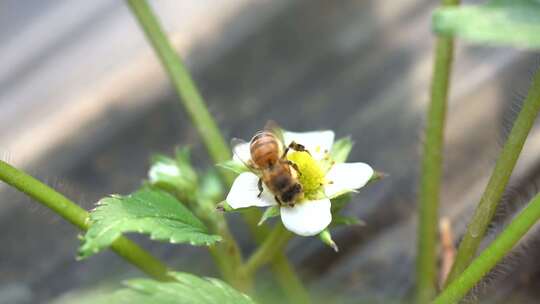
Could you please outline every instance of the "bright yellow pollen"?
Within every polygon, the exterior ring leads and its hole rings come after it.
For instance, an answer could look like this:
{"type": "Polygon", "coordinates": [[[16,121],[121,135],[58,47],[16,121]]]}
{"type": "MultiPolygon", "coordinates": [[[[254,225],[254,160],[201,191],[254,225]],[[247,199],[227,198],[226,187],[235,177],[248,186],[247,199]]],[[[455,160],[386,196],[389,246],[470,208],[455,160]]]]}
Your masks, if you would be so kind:
{"type": "Polygon", "coordinates": [[[311,155],[305,152],[294,151],[287,155],[288,159],[297,165],[299,173],[298,178],[303,187],[305,197],[308,199],[313,199],[317,197],[323,186],[325,182],[325,175],[318,162],[311,157],[311,155]]]}

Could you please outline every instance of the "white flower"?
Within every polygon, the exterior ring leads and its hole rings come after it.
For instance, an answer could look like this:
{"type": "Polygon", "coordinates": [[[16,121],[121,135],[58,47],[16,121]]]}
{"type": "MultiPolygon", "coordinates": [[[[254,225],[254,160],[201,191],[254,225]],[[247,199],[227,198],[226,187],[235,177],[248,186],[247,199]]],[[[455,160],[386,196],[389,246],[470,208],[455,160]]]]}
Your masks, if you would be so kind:
{"type": "MultiPolygon", "coordinates": [[[[304,146],[310,153],[292,151],[288,153],[287,158],[297,165],[301,174],[299,180],[304,190],[304,200],[295,203],[293,207],[285,206],[280,207],[281,220],[288,230],[302,236],[311,236],[319,234],[331,223],[332,219],[330,199],[349,192],[354,191],[364,186],[372,178],[374,171],[370,166],[364,163],[334,163],[330,157],[330,153],[334,140],[334,132],[330,130],[299,133],[283,131],[283,140],[286,147],[293,141],[304,146]]],[[[274,195],[263,185],[262,195],[258,197],[259,192],[258,187],[259,176],[252,172],[243,172],[235,180],[226,199],[227,203],[234,209],[254,206],[265,207],[277,205],[274,195]]],[[[235,147],[235,159],[246,163],[250,160],[249,143],[244,143],[235,147]]]]}

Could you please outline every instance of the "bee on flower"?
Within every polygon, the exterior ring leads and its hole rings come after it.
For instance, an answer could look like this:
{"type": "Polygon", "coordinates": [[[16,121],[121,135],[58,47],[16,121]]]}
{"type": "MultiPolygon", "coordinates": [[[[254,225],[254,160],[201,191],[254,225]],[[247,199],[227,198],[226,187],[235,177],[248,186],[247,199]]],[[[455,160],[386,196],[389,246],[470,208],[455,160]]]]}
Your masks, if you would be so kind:
{"type": "Polygon", "coordinates": [[[226,203],[234,209],[256,206],[261,207],[278,206],[282,222],[286,229],[298,235],[305,236],[317,235],[327,228],[332,221],[331,200],[339,196],[362,188],[375,176],[374,171],[369,165],[360,162],[348,163],[343,162],[350,147],[344,153],[334,146],[334,132],[329,130],[308,132],[291,132],[280,129],[271,121],[262,131],[257,132],[249,142],[233,140],[234,161],[245,165],[248,170],[239,174],[235,180],[226,198],[226,203]]]}

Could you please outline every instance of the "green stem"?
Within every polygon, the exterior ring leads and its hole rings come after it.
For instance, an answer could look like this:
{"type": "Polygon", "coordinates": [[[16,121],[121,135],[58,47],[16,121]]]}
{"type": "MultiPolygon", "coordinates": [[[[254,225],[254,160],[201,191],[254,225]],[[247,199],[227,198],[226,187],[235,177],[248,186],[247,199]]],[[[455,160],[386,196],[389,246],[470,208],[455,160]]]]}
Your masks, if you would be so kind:
{"type": "MultiPolygon", "coordinates": [[[[293,267],[284,253],[285,252],[277,252],[271,262],[271,269],[278,283],[284,291],[285,295],[288,297],[290,303],[307,304],[312,303],[310,296],[293,267]]],[[[270,232],[268,230],[265,226],[258,226],[258,222],[257,218],[261,216],[256,214],[254,216],[246,217],[247,222],[251,232],[255,238],[257,244],[261,245],[266,239],[270,232]],[[250,223],[249,219],[254,218],[255,220],[250,223]]],[[[251,210],[247,210],[247,212],[251,212],[251,210]]]]}
{"type": "Polygon", "coordinates": [[[528,134],[532,127],[540,109],[540,71],[538,71],[534,77],[532,84],[524,103],[498,159],[488,184],[469,224],[466,232],[461,242],[457,253],[455,262],[446,282],[447,285],[460,275],[469,264],[476,253],[479,245],[495,212],[497,206],[501,198],[525,142],[528,134]]]}
{"type": "MultiPolygon", "coordinates": [[[[17,169],[0,160],[0,179],[10,185],[52,210],[72,224],[84,231],[88,229],[89,225],[87,221],[88,216],[88,212],[83,209],[67,198],[63,195],[31,176],[17,169]]],[[[150,276],[160,280],[167,280],[171,279],[167,274],[168,268],[159,260],[133,242],[123,237],[119,237],[111,246],[112,250],[129,262],[137,267],[150,276]]]]}
{"type": "Polygon", "coordinates": [[[265,264],[275,258],[277,254],[283,252],[284,248],[292,236],[290,232],[285,229],[281,223],[277,223],[272,232],[268,235],[263,243],[259,246],[255,252],[244,265],[243,272],[247,274],[248,276],[253,274],[257,269],[265,264]]]}
{"type": "Polygon", "coordinates": [[[203,140],[211,156],[216,163],[223,162],[231,158],[231,153],[229,148],[218,128],[216,123],[209,112],[201,95],[184,64],[173,48],[170,44],[168,39],[165,35],[156,17],[153,13],[146,0],[127,0],[128,4],[158,56],[167,72],[177,93],[180,95],[182,104],[185,108],[203,140]]]}
{"type": "Polygon", "coordinates": [[[290,303],[299,304],[307,304],[312,303],[309,294],[302,283],[291,265],[286,257],[283,253],[278,253],[272,261],[270,266],[272,271],[276,277],[277,281],[283,290],[288,298],[290,303]]]}
{"type": "MultiPolygon", "coordinates": [[[[176,90],[181,97],[181,101],[189,114],[204,142],[214,162],[219,163],[231,158],[231,152],[219,130],[215,122],[208,111],[200,94],[188,71],[184,66],[181,60],[169,43],[161,28],[146,1],[140,0],[128,0],[127,2],[134,13],[171,79],[176,90]]],[[[297,298],[307,298],[307,293],[304,288],[298,288],[300,280],[288,262],[284,254],[277,254],[275,265],[272,268],[279,280],[287,278],[285,281],[280,281],[281,285],[286,285],[296,289],[297,298]],[[294,278],[290,277],[294,274],[294,278]]],[[[250,232],[259,240],[265,236],[266,232],[258,229],[257,222],[261,215],[259,211],[255,211],[244,214],[244,218],[248,225],[250,232]]],[[[232,184],[233,176],[229,174],[224,174],[224,179],[228,185],[232,184]]]]}
{"type": "Polygon", "coordinates": [[[528,205],[487,248],[465,269],[461,275],[451,282],[443,292],[435,299],[434,303],[440,304],[447,303],[456,303],[466,295],[468,291],[492,269],[514,246],[540,218],[540,195],[537,195],[528,205]]]}
{"type": "Polygon", "coordinates": [[[130,240],[122,236],[114,241],[111,245],[111,249],[117,254],[150,276],[158,280],[165,281],[173,280],[173,278],[168,275],[169,269],[159,260],[130,240]]]}
{"type": "MultiPolygon", "coordinates": [[[[244,273],[238,272],[238,268],[240,268],[243,262],[240,249],[234,237],[228,228],[227,223],[223,215],[216,212],[215,207],[212,203],[210,203],[211,207],[206,213],[206,219],[209,219],[208,215],[211,215],[212,220],[208,221],[215,232],[222,236],[223,241],[210,248],[210,252],[216,259],[218,266],[221,265],[220,268],[225,279],[230,282],[236,287],[247,292],[251,290],[253,282],[251,276],[245,276],[244,273]]],[[[205,215],[199,214],[204,220],[205,215]]]]}
{"type": "MultiPolygon", "coordinates": [[[[431,87],[431,101],[429,105],[426,123],[424,148],[422,164],[422,169],[419,198],[419,225],[418,230],[417,283],[416,291],[417,303],[427,303],[433,299],[436,293],[437,268],[438,218],[438,211],[441,179],[442,173],[442,161],[446,108],[453,55],[453,39],[449,37],[437,37],[433,76],[431,87]]],[[[457,5],[459,0],[443,0],[443,6],[457,5]]]]}

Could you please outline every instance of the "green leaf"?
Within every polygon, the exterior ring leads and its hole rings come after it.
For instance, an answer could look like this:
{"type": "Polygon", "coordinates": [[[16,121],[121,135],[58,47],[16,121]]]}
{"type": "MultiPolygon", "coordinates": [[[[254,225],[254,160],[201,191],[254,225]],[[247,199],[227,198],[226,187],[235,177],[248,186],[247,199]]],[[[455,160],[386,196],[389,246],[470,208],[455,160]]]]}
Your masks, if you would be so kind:
{"type": "Polygon", "coordinates": [[[145,304],[149,303],[156,304],[213,304],[217,303],[224,304],[256,304],[249,297],[239,292],[220,280],[212,278],[202,278],[186,273],[174,272],[170,274],[178,281],[174,282],[161,282],[149,279],[137,279],[126,281],[127,288],[118,291],[108,297],[108,303],[123,304],[145,304]]]}
{"type": "Polygon", "coordinates": [[[134,232],[148,234],[151,239],[166,241],[173,243],[189,243],[193,245],[210,245],[220,240],[219,236],[209,234],[203,223],[197,218],[181,203],[168,193],[156,189],[144,188],[128,196],[121,196],[115,195],[100,200],[96,209],[91,212],[90,217],[91,226],[83,237],[83,242],[79,250],[79,258],[85,258],[96,253],[109,245],[123,233],[134,232]]]}
{"type": "Polygon", "coordinates": [[[280,215],[280,207],[276,205],[277,206],[272,206],[267,208],[262,215],[260,221],[258,222],[258,226],[262,225],[267,220],[270,218],[272,218],[280,215]]]}
{"type": "Polygon", "coordinates": [[[527,48],[540,49],[540,1],[536,0],[492,0],[483,5],[468,5],[456,7],[447,7],[439,9],[434,13],[433,20],[433,27],[435,32],[439,34],[454,35],[474,42],[483,43],[494,45],[507,45],[522,48],[527,48]]]}
{"type": "Polygon", "coordinates": [[[221,163],[218,163],[217,166],[231,171],[235,173],[239,174],[250,171],[248,167],[241,162],[232,159],[221,163]]]}
{"type": "Polygon", "coordinates": [[[334,142],[334,143],[331,149],[330,154],[332,158],[335,162],[340,163],[345,162],[353,146],[353,143],[350,137],[344,137],[334,142]]]}

